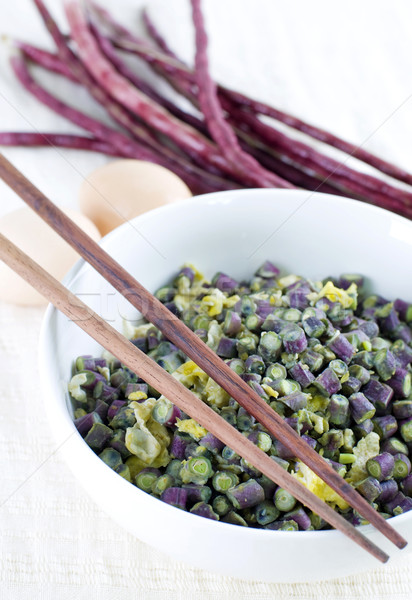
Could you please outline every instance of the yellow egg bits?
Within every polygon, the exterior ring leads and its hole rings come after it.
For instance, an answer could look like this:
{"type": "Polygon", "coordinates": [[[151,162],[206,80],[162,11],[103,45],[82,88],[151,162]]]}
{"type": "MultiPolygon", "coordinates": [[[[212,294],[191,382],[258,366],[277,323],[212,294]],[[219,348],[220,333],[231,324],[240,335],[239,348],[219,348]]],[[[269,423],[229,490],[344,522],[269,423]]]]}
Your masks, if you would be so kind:
{"type": "Polygon", "coordinates": [[[296,461],[296,471],[291,474],[297,479],[309,490],[322,500],[338,506],[343,510],[349,507],[347,503],[305,464],[300,461],[296,461]]]}
{"type": "Polygon", "coordinates": [[[173,374],[173,376],[190,389],[210,405],[220,408],[229,404],[230,395],[192,361],[187,361],[178,368],[173,374]]]}
{"type": "MultiPolygon", "coordinates": [[[[345,480],[354,485],[367,477],[366,462],[379,454],[379,438],[378,434],[371,432],[363,438],[361,438],[353,449],[353,453],[355,460],[349,472],[345,476],[345,480]]],[[[308,489],[321,499],[333,505],[337,505],[342,510],[348,509],[349,505],[333,490],[305,464],[298,460],[295,464],[295,471],[291,473],[297,479],[308,489]]]]}
{"type": "Polygon", "coordinates": [[[125,462],[130,469],[133,478],[139,471],[146,467],[155,467],[166,466],[170,460],[169,454],[167,449],[170,444],[170,436],[166,428],[151,417],[153,408],[158,401],[154,398],[149,398],[141,402],[134,401],[129,405],[134,411],[136,422],[134,426],[126,428],[125,440],[126,448],[134,455],[125,462]]]}
{"type": "MultiPolygon", "coordinates": [[[[321,298],[326,298],[332,302],[339,302],[343,308],[347,308],[356,309],[357,303],[357,285],[353,282],[347,290],[336,287],[331,281],[328,281],[318,293],[312,293],[307,296],[311,301],[312,305],[316,304],[321,298]]],[[[327,311],[329,306],[325,304],[324,310],[327,311]]]]}
{"type": "MultiPolygon", "coordinates": [[[[125,436],[126,448],[134,455],[125,461],[131,472],[131,476],[135,477],[143,468],[167,466],[170,461],[168,450],[170,443],[170,436],[166,427],[160,424],[152,418],[152,410],[158,402],[167,401],[162,395],[159,399],[147,398],[143,392],[134,392],[129,395],[130,406],[134,411],[136,422],[134,426],[127,428],[125,436]]],[[[229,402],[229,395],[192,361],[186,361],[172,375],[209,404],[219,407],[226,406],[229,402]]],[[[194,440],[198,441],[207,434],[207,430],[201,426],[193,419],[177,419],[176,424],[178,431],[189,434],[194,440]]]]}

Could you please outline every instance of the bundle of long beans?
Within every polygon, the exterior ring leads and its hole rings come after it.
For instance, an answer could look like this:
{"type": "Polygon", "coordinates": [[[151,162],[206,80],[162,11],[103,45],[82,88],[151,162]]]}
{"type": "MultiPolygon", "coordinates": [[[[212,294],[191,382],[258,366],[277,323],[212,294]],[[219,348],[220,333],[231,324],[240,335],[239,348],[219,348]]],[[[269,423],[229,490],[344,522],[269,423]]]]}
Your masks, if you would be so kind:
{"type": "Polygon", "coordinates": [[[17,146],[56,146],[94,151],[114,156],[147,160],[167,167],[183,179],[195,193],[200,193],[246,187],[297,187],[350,196],[412,218],[412,192],[392,181],[359,171],[334,158],[327,153],[327,146],[331,146],[370,165],[393,180],[412,186],[412,174],[356,146],[284,112],[222,86],[217,86],[210,76],[207,55],[207,39],[199,0],[191,0],[196,38],[195,68],[189,68],[172,52],[147,14],[142,15],[150,39],[140,39],[119,23],[102,7],[91,1],[84,5],[77,0],[66,0],[65,5],[70,32],[67,36],[60,30],[42,0],[33,0],[56,46],[56,52],[49,52],[19,40],[15,40],[11,62],[12,69],[24,88],[55,112],[85,130],[86,135],[69,135],[49,133],[9,132],[0,133],[0,145],[17,146]],[[109,126],[62,101],[35,81],[29,70],[30,61],[85,88],[112,118],[113,125],[109,126]],[[124,52],[141,58],[180,94],[191,102],[200,117],[181,109],[177,95],[175,103],[165,97],[137,71],[132,70],[124,58],[124,52]],[[276,121],[307,135],[307,142],[299,141],[276,126],[276,121]],[[320,151],[309,144],[313,138],[325,143],[324,151],[320,151]],[[261,120],[263,116],[272,118],[271,122],[261,120]]]}

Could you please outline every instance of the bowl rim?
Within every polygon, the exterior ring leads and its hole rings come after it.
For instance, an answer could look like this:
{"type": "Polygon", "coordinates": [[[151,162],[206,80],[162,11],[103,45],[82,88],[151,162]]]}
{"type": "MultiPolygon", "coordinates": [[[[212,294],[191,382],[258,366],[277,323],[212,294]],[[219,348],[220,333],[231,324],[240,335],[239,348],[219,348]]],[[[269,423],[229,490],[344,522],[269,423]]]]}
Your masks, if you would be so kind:
{"type": "MultiPolygon", "coordinates": [[[[412,230],[412,221],[380,207],[349,198],[313,191],[270,188],[249,188],[238,190],[227,190],[194,196],[155,208],[127,221],[109,233],[100,240],[99,245],[106,250],[122,236],[125,230],[131,226],[141,235],[137,226],[162,214],[167,214],[193,207],[200,203],[219,205],[235,202],[240,198],[253,194],[269,199],[278,196],[280,201],[285,195],[303,199],[303,201],[291,216],[292,216],[312,198],[321,203],[328,200],[340,205],[344,209],[349,209],[381,214],[393,220],[398,221],[412,230]]],[[[55,380],[51,382],[48,368],[50,364],[48,356],[53,356],[49,345],[53,338],[50,325],[58,310],[49,302],[44,315],[39,336],[39,368],[42,386],[47,392],[44,399],[46,409],[54,404],[58,411],[66,429],[76,434],[75,438],[76,447],[92,454],[97,464],[102,464],[101,460],[87,445],[76,429],[67,407],[61,411],[57,402],[50,401],[51,391],[55,394],[63,392],[55,380]]],[[[300,539],[303,534],[307,538],[314,536],[318,539],[323,538],[334,540],[345,535],[337,529],[302,531],[282,531],[240,526],[204,518],[211,532],[216,526],[220,532],[223,525],[241,537],[245,536],[245,541],[258,543],[260,537],[276,534],[278,538],[284,537],[300,539]]],[[[62,280],[63,285],[70,289],[83,269],[90,268],[87,262],[80,258],[62,280]]],[[[403,514],[390,517],[387,521],[398,526],[412,517],[412,510],[403,514]]],[[[356,526],[365,536],[378,530],[370,524],[356,526]]],[[[171,510],[173,515],[177,509],[152,496],[155,501],[162,502],[162,509],[171,510]]],[[[105,464],[107,468],[106,475],[116,477],[113,482],[123,480],[105,464]]],[[[150,496],[135,486],[133,486],[136,493],[150,496]]],[[[198,518],[198,516],[186,511],[181,511],[191,518],[198,518]]],[[[51,424],[52,434],[56,433],[51,424]]],[[[124,484],[129,483],[123,479],[124,484]]]]}

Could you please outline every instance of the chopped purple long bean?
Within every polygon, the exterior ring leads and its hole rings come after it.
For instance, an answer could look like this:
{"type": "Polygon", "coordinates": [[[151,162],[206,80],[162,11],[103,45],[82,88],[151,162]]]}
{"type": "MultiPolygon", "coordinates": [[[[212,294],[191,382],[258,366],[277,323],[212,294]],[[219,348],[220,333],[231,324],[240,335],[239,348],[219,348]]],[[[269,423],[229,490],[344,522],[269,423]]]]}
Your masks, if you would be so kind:
{"type": "MultiPolygon", "coordinates": [[[[373,309],[378,320],[391,312],[390,302],[377,296],[364,298],[361,286],[357,292],[357,308],[345,308],[329,298],[317,299],[319,284],[292,276],[289,282],[272,262],[267,262],[256,270],[250,281],[233,279],[219,271],[210,281],[202,280],[193,266],[185,266],[155,294],[164,305],[172,304],[183,291],[189,300],[180,317],[194,330],[201,331],[205,340],[303,439],[385,516],[395,516],[411,508],[412,398],[402,398],[412,366],[409,360],[401,367],[398,362],[393,376],[386,379],[394,361],[405,354],[406,343],[391,338],[392,333],[372,326],[365,328],[364,312],[373,309]],[[290,293],[303,288],[308,302],[302,309],[290,308],[290,293]],[[345,361],[332,351],[330,342],[340,337],[351,349],[345,361]],[[264,307],[266,320],[256,322],[257,310],[264,307]],[[395,391],[394,377],[403,385],[395,391]]],[[[289,494],[265,477],[259,470],[190,418],[153,390],[117,361],[82,355],[75,360],[75,373],[71,385],[76,426],[95,452],[114,470],[148,493],[200,516],[243,526],[261,527],[274,530],[302,530],[326,528],[327,524],[320,522],[289,494]],[[161,445],[161,453],[142,470],[141,458],[136,464],[134,433],[141,423],[142,415],[146,415],[146,425],[161,445]],[[107,387],[108,397],[115,392],[118,397],[106,399],[103,394],[107,387]],[[162,465],[153,473],[151,464],[162,465]]],[[[182,381],[227,421],[283,468],[305,479],[309,476],[304,465],[248,412],[222,390],[153,327],[140,328],[132,338],[141,348],[182,381]],[[157,342],[149,345],[149,338],[157,342]]],[[[337,286],[340,278],[349,290],[352,278],[361,283],[361,276],[327,278],[337,286]]],[[[346,517],[357,525],[365,523],[356,513],[343,511],[346,517]]],[[[324,498],[333,502],[326,489],[319,487],[324,498]]]]}

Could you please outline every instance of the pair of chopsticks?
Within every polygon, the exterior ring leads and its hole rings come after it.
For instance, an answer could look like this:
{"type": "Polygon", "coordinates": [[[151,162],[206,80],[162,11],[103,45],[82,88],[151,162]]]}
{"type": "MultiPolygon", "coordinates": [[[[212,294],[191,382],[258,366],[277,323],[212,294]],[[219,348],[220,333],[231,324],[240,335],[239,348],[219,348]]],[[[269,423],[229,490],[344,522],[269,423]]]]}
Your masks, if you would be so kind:
{"type": "MultiPolygon", "coordinates": [[[[0,153],[0,176],[24,201],[92,266],[137,309],[169,339],[222,387],[277,438],[356,510],[399,548],[406,547],[407,541],[317,453],[268,405],[198,337],[48,199],[0,153]]],[[[342,532],[383,563],[390,557],[333,509],[321,500],[238,431],[89,308],[7,239],[0,234],[0,258],[63,313],[146,382],[171,400],[181,409],[259,470],[334,527],[342,532]]]]}

